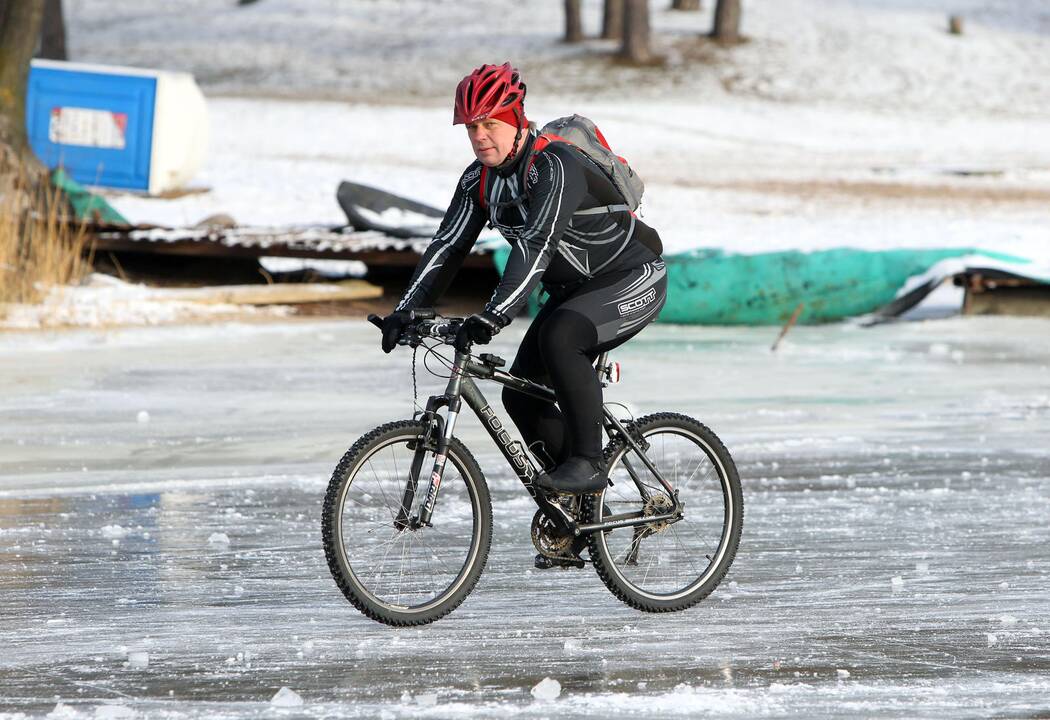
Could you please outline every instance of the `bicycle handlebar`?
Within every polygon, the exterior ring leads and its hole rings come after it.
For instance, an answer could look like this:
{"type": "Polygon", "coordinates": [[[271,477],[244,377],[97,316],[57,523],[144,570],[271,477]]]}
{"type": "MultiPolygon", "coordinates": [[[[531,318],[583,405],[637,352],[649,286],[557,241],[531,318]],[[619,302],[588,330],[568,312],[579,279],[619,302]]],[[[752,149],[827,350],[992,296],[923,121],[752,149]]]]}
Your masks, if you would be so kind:
{"type": "MultiPolygon", "coordinates": [[[[433,338],[441,340],[445,344],[454,344],[457,332],[464,319],[459,317],[446,318],[437,316],[432,309],[410,311],[410,324],[405,326],[397,344],[416,347],[426,338],[433,338]]],[[[384,320],[376,314],[370,314],[367,320],[381,330],[384,320]]]]}

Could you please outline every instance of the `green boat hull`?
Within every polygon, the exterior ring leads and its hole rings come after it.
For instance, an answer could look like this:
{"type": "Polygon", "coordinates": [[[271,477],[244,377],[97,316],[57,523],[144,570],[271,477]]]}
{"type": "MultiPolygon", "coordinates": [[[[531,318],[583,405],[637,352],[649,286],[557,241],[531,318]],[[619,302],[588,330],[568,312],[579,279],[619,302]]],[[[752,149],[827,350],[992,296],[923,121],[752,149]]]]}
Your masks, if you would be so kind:
{"type": "Polygon", "coordinates": [[[660,317],[662,322],[692,324],[735,325],[773,325],[785,323],[801,303],[800,323],[819,323],[835,321],[872,312],[893,300],[908,278],[921,274],[941,260],[975,253],[974,248],[868,251],[844,248],[810,252],[788,251],[747,255],[704,250],[668,256],[668,300],[660,317]]]}
{"type": "MultiPolygon", "coordinates": [[[[872,312],[892,301],[908,279],[921,274],[941,260],[979,253],[973,248],[868,251],[846,248],[810,252],[788,251],[754,254],[730,254],[720,250],[702,249],[664,257],[668,268],[668,299],[658,321],[668,323],[716,325],[779,325],[788,320],[801,303],[802,309],[797,322],[810,324],[836,321],[872,312]]],[[[495,249],[494,256],[497,269],[502,273],[510,252],[509,245],[495,249]]],[[[529,303],[533,310],[537,305],[535,297],[529,303]]]]}

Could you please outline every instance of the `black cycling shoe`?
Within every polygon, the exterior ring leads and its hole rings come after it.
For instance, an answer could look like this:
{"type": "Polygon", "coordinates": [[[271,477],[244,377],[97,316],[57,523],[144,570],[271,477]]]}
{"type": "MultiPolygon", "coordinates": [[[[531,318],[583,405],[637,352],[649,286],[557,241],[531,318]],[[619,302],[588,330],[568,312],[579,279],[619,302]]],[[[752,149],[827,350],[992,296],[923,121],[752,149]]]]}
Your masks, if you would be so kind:
{"type": "Polygon", "coordinates": [[[593,460],[580,456],[572,456],[549,474],[543,473],[539,475],[536,482],[539,487],[561,494],[575,495],[599,492],[607,486],[608,480],[600,460],[593,460]]]}

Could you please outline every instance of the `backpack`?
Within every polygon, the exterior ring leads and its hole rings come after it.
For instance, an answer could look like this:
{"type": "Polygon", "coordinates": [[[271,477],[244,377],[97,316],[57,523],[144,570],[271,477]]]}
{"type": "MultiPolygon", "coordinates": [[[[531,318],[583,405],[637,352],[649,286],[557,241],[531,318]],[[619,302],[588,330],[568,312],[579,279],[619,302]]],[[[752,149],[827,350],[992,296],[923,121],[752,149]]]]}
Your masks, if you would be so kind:
{"type": "MultiPolygon", "coordinates": [[[[624,203],[575,211],[574,215],[592,215],[623,211],[633,212],[639,207],[645,184],[629,165],[626,159],[614,153],[598,127],[590,119],[574,114],[550,122],[543,126],[534,144],[523,174],[524,180],[535,159],[535,155],[552,142],[564,142],[574,147],[602,170],[622,196],[624,203]]],[[[487,167],[482,166],[479,188],[479,196],[482,209],[487,209],[485,194],[487,167]]],[[[505,205],[521,204],[520,196],[505,205]]]]}

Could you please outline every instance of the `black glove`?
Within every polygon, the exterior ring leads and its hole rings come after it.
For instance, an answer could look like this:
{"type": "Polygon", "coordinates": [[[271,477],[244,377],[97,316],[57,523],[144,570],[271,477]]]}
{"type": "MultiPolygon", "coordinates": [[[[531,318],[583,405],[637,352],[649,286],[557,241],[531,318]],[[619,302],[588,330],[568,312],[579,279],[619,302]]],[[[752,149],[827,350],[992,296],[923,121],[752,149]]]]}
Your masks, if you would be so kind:
{"type": "Polygon", "coordinates": [[[405,327],[411,323],[411,315],[410,311],[396,311],[382,319],[382,339],[381,344],[382,350],[386,353],[390,353],[396,345],[405,327]]]}
{"type": "Polygon", "coordinates": [[[497,316],[486,311],[482,313],[472,315],[464,320],[457,332],[455,343],[456,349],[461,352],[469,352],[470,343],[487,344],[500,331],[502,324],[497,316]]]}

